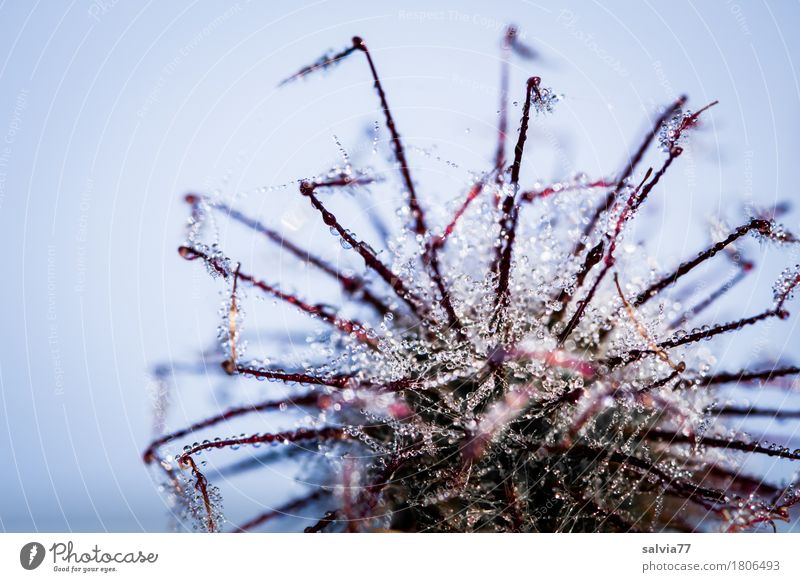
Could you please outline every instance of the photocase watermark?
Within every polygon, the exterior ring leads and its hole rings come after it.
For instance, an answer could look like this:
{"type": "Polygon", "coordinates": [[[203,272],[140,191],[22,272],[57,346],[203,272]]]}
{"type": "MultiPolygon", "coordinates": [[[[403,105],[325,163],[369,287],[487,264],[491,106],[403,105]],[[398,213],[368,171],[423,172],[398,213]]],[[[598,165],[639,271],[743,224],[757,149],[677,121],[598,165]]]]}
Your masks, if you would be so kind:
{"type": "MultiPolygon", "coordinates": [[[[508,26],[508,22],[489,16],[479,13],[464,12],[457,10],[413,11],[400,10],[397,13],[398,20],[414,20],[422,22],[441,22],[445,21],[462,23],[480,27],[498,33],[505,31],[508,26]]],[[[528,37],[526,32],[518,29],[516,35],[519,40],[524,40],[528,37]]]]}
{"type": "Polygon", "coordinates": [[[752,200],[754,188],[753,175],[753,160],[755,153],[753,149],[749,149],[744,152],[743,161],[743,170],[742,181],[743,195],[746,200],[752,200]]]}
{"type": "Polygon", "coordinates": [[[18,93],[8,126],[6,132],[0,145],[0,209],[4,200],[7,187],[7,170],[10,166],[13,152],[13,145],[16,140],[16,137],[21,127],[23,114],[27,106],[27,100],[29,92],[27,89],[22,89],[18,93]]]}
{"type": "Polygon", "coordinates": [[[27,570],[33,570],[40,566],[44,560],[46,554],[44,546],[37,542],[29,542],[22,547],[20,551],[20,563],[23,568],[27,570]]]}
{"type": "Polygon", "coordinates": [[[11,119],[3,141],[6,145],[10,145],[14,143],[17,134],[21,126],[22,115],[27,107],[27,99],[29,91],[26,89],[21,89],[17,96],[11,119]]]}
{"type": "Polygon", "coordinates": [[[49,554],[53,572],[85,573],[109,573],[119,571],[119,565],[144,565],[156,563],[159,557],[158,553],[139,550],[129,551],[106,551],[96,544],[87,550],[77,549],[72,541],[53,543],[47,551],[40,542],[28,542],[20,549],[20,566],[26,570],[33,570],[41,566],[49,554]]]}
{"type": "Polygon", "coordinates": [[[98,22],[102,19],[100,18],[111,11],[120,0],[94,0],[89,6],[87,12],[88,16],[98,22]]]}
{"type": "Polygon", "coordinates": [[[740,5],[732,0],[726,0],[726,3],[738,26],[741,33],[745,36],[752,36],[752,32],[750,31],[748,23],[740,5]]]}
{"type": "MultiPolygon", "coordinates": [[[[693,197],[696,190],[697,182],[697,162],[694,153],[694,148],[691,143],[683,144],[684,150],[682,157],[684,161],[683,166],[683,174],[686,179],[684,187],[688,196],[693,197]]],[[[677,94],[665,70],[661,60],[655,60],[651,64],[658,81],[659,86],[664,90],[664,94],[666,98],[672,100],[676,98],[677,94]]],[[[655,102],[651,102],[651,108],[658,110],[659,105],[655,102]]]]}
{"type": "Polygon", "coordinates": [[[56,249],[55,245],[48,245],[47,252],[46,284],[47,292],[47,310],[48,332],[47,339],[54,376],[54,394],[60,397],[64,392],[64,372],[60,348],[58,322],[57,303],[56,299],[57,293],[56,266],[57,262],[56,249]]]}
{"type": "Polygon", "coordinates": [[[245,5],[249,4],[249,0],[235,4],[213,19],[195,34],[191,40],[179,49],[178,53],[163,67],[159,76],[141,107],[137,110],[137,117],[144,118],[148,113],[153,105],[159,102],[161,93],[167,82],[175,73],[187,57],[223,24],[230,19],[240,13],[245,5]]]}
{"type": "Polygon", "coordinates": [[[580,17],[571,11],[563,8],[556,19],[556,22],[562,25],[576,41],[582,44],[599,58],[604,63],[623,78],[629,76],[629,72],[622,64],[620,60],[612,55],[599,44],[592,33],[577,27],[580,17]]]}
{"type": "Polygon", "coordinates": [[[91,200],[94,189],[94,183],[93,179],[89,179],[84,190],[80,196],[78,226],[75,237],[76,247],[76,256],[75,269],[76,281],[74,287],[74,291],[79,294],[83,294],[85,290],[87,275],[87,249],[89,226],[89,215],[91,204],[91,200]]]}
{"type": "Polygon", "coordinates": [[[652,67],[657,77],[660,88],[661,87],[665,90],[666,94],[671,97],[675,95],[675,90],[674,92],[673,86],[666,74],[664,70],[662,62],[659,60],[657,60],[652,63],[652,67]]]}
{"type": "Polygon", "coordinates": [[[448,19],[448,14],[450,11],[443,10],[429,11],[415,11],[399,10],[396,17],[400,20],[434,21],[444,21],[448,19]]]}

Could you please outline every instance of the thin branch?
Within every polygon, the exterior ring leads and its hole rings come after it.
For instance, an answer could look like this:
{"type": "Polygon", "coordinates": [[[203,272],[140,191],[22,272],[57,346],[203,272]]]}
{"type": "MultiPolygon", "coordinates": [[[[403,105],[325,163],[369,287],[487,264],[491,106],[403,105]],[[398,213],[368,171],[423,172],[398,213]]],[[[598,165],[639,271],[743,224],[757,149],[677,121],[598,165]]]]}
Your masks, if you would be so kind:
{"type": "Polygon", "coordinates": [[[700,253],[694,258],[679,265],[674,271],[652,284],[638,295],[632,303],[636,307],[641,306],[667,287],[673,284],[680,278],[705,261],[713,257],[728,246],[755,229],[764,236],[769,236],[773,230],[770,222],[764,219],[754,218],[747,223],[739,227],[732,232],[723,240],[716,243],[700,253]]]}
{"type": "Polygon", "coordinates": [[[268,410],[279,409],[283,406],[306,406],[315,405],[320,397],[316,393],[289,399],[273,400],[262,402],[256,404],[231,408],[219,414],[194,423],[185,428],[163,436],[153,441],[142,455],[145,463],[152,463],[155,459],[155,452],[162,446],[193,433],[216,425],[223,422],[252,413],[261,412],[268,410]]]}
{"type": "MultiPolygon", "coordinates": [[[[270,229],[260,222],[245,215],[239,211],[223,203],[215,202],[211,206],[218,209],[234,220],[254,230],[304,262],[313,266],[338,281],[346,294],[362,299],[373,307],[381,316],[391,311],[384,301],[369,290],[364,280],[356,276],[346,275],[324,260],[303,249],[274,230],[270,229]]],[[[191,194],[185,198],[191,204],[198,204],[200,199],[198,195],[191,194]]]]}
{"type": "MultiPolygon", "coordinates": [[[[312,305],[300,299],[295,295],[283,292],[277,288],[257,279],[252,275],[239,271],[238,279],[246,282],[269,295],[292,305],[301,311],[318,318],[348,335],[352,335],[361,342],[373,347],[377,345],[376,340],[369,335],[365,326],[359,322],[339,317],[318,305],[312,305]]],[[[208,266],[227,279],[232,275],[227,267],[218,259],[199,249],[187,246],[181,246],[178,253],[186,260],[202,259],[208,266]]]]}

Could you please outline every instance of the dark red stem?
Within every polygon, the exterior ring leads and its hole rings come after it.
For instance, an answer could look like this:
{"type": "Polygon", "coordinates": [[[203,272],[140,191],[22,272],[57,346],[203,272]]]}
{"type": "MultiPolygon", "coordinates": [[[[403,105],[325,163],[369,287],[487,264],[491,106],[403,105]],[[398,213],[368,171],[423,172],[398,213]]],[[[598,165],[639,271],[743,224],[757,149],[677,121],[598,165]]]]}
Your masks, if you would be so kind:
{"type": "Polygon", "coordinates": [[[511,172],[511,190],[503,201],[501,211],[501,244],[498,248],[499,258],[496,262],[496,268],[492,270],[498,274],[498,282],[496,296],[497,311],[494,318],[499,321],[502,312],[507,304],[513,246],[514,244],[519,213],[519,207],[516,201],[516,195],[518,190],[521,165],[528,129],[531,104],[534,93],[539,98],[540,77],[530,77],[526,84],[526,94],[517,142],[515,146],[515,154],[511,172]]]}
{"type": "MultiPolygon", "coordinates": [[[[391,311],[384,301],[375,295],[368,289],[364,280],[359,277],[346,275],[327,262],[295,244],[279,233],[267,227],[260,222],[251,218],[223,203],[213,203],[213,207],[217,208],[231,218],[264,236],[303,261],[317,268],[338,281],[344,291],[348,294],[362,299],[373,307],[381,316],[391,311]]],[[[186,200],[191,204],[197,204],[199,200],[198,195],[191,194],[186,196],[186,200]]]]}
{"type": "Polygon", "coordinates": [[[643,438],[650,441],[666,442],[670,444],[689,444],[704,447],[719,448],[752,453],[792,460],[800,460],[800,453],[790,451],[784,448],[772,448],[763,446],[757,443],[752,443],[731,439],[712,437],[697,437],[684,435],[669,431],[655,429],[644,433],[643,438]]]}
{"type": "Polygon", "coordinates": [[[318,429],[302,429],[273,433],[256,434],[244,437],[224,439],[212,442],[197,444],[181,455],[179,459],[180,464],[186,462],[196,453],[211,449],[219,449],[232,446],[242,446],[254,444],[296,442],[306,440],[335,440],[348,438],[343,429],[335,427],[326,427],[318,429]]]}
{"type": "Polygon", "coordinates": [[[772,229],[769,221],[762,219],[755,218],[734,230],[723,240],[716,243],[700,253],[694,258],[681,264],[672,272],[651,285],[637,296],[633,302],[635,308],[645,303],[664,289],[673,284],[680,278],[705,261],[711,258],[737,240],[754,230],[766,235],[770,234],[772,229]]]}
{"type": "Polygon", "coordinates": [[[427,311],[424,307],[424,303],[410,290],[406,286],[400,277],[396,275],[378,259],[372,251],[362,242],[358,240],[340,224],[334,214],[327,210],[315,194],[316,184],[305,182],[300,185],[300,190],[303,195],[309,198],[313,207],[321,214],[324,223],[335,230],[363,259],[366,266],[372,270],[388,284],[399,298],[403,300],[419,318],[423,320],[427,318],[427,311]]]}
{"type": "Polygon", "coordinates": [[[231,408],[219,414],[192,424],[185,428],[160,437],[151,443],[143,455],[144,461],[149,464],[155,459],[155,451],[162,446],[200,430],[207,428],[228,420],[248,414],[267,410],[278,409],[283,405],[302,406],[315,405],[320,397],[316,393],[288,399],[267,401],[251,405],[231,408]]]}
{"type": "MultiPolygon", "coordinates": [[[[360,341],[374,347],[377,343],[375,339],[369,336],[363,324],[355,321],[340,318],[319,306],[308,304],[296,296],[282,291],[246,273],[238,272],[238,279],[245,281],[267,294],[290,304],[304,312],[317,317],[348,335],[352,334],[360,341]]],[[[179,249],[179,254],[187,260],[203,259],[212,268],[226,278],[232,275],[228,269],[217,259],[198,249],[182,245],[179,249]]]]}

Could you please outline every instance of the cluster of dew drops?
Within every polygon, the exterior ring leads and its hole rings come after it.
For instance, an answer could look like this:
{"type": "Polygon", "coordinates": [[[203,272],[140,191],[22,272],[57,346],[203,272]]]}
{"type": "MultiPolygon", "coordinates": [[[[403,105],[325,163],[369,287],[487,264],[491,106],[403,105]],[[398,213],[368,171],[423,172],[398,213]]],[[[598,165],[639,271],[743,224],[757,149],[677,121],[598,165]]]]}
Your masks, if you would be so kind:
{"type": "MultiPolygon", "coordinates": [[[[305,389],[330,397],[331,406],[296,419],[295,428],[310,428],[339,423],[348,437],[368,451],[366,466],[349,473],[347,479],[368,477],[402,454],[409,460],[435,458],[442,444],[449,450],[468,434],[487,439],[487,454],[474,464],[475,481],[453,479],[455,461],[441,460],[442,467],[424,475],[441,483],[408,481],[407,499],[422,507],[458,498],[478,507],[488,492],[484,477],[501,468],[499,456],[517,455],[527,436],[512,430],[512,420],[535,419],[542,409],[529,404],[548,403],[576,390],[585,393],[575,407],[562,407],[538,444],[540,452],[578,435],[598,450],[630,452],[631,436],[658,422],[673,428],[689,426],[695,435],[739,436],[724,428],[709,428],[707,411],[717,399],[712,390],[657,390],[643,398],[638,393],[678,370],[692,369],[702,378],[718,363],[710,348],[691,345],[617,369],[604,364],[608,359],[651,345],[655,338],[679,341],[687,334],[708,331],[708,325],[687,331],[669,327],[687,308],[681,301],[663,297],[632,313],[626,301],[653,280],[657,270],[641,244],[618,232],[615,271],[621,275],[619,285],[602,285],[566,342],[558,339],[566,324],[565,303],[554,298],[585,292],[578,277],[585,257],[572,251],[577,240],[587,249],[612,236],[625,215],[625,200],[636,193],[637,186],[630,178],[618,186],[618,201],[599,216],[599,228],[590,236],[583,233],[598,200],[595,185],[584,173],[555,184],[535,183],[533,190],[552,193],[530,203],[517,199],[525,218],[518,224],[502,327],[496,323],[498,274],[488,270],[509,234],[499,222],[497,198],[518,194],[505,178],[475,173],[466,188],[479,188],[475,201],[460,217],[441,256],[445,280],[462,327],[458,332],[449,326],[437,286],[420,263],[437,230],[422,236],[405,227],[378,249],[362,240],[358,250],[332,225],[330,231],[345,251],[370,253],[385,263],[430,310],[427,321],[417,321],[398,298],[387,299],[390,310],[377,319],[355,310],[374,347],[358,340],[358,335],[324,331],[306,339],[311,352],[302,359],[303,372],[321,378],[349,376],[347,387],[309,386],[305,389]],[[388,394],[372,388],[410,379],[416,391],[435,393],[448,420],[440,425],[415,414],[402,389],[388,394]],[[506,369],[504,393],[486,406],[496,388],[493,380],[482,375],[496,353],[502,352],[506,369]],[[466,396],[457,395],[458,387],[473,381],[477,386],[466,396]],[[365,425],[382,426],[383,439],[365,429],[365,425]],[[408,442],[422,443],[420,449],[409,453],[408,442]]],[[[204,253],[208,274],[231,281],[238,264],[224,253],[216,234],[213,201],[197,204],[188,226],[187,245],[204,253]]],[[[235,361],[246,361],[246,341],[240,340],[245,320],[241,305],[252,292],[225,290],[218,333],[221,351],[235,361]]],[[[308,470],[336,494],[351,487],[342,485],[341,458],[352,453],[352,447],[321,442],[316,447],[325,462],[308,470]]],[[[355,171],[339,138],[333,138],[344,161],[326,173],[297,181],[303,183],[348,179],[355,190],[367,188],[372,169],[355,171]]],[[[683,128],[696,122],[697,114],[679,108],[658,130],[660,149],[670,153],[683,138],[683,128]]],[[[185,515],[200,524],[209,519],[204,500],[191,476],[184,476],[185,515]]],[[[686,451],[672,455],[663,467],[675,479],[691,477],[684,462],[703,462],[704,452],[686,451]]],[[[618,474],[595,493],[624,501],[638,493],[632,481],[618,474]]],[[[570,468],[555,462],[549,472],[555,482],[580,477],[588,488],[601,480],[607,466],[595,467],[596,475],[569,475],[570,468]]],[[[794,290],[800,267],[787,269],[774,290],[776,303],[786,301],[794,290]]],[[[563,97],[549,88],[539,87],[533,112],[547,115],[563,97]]],[[[273,362],[266,358],[251,360],[245,375],[263,381],[273,362]]],[[[216,522],[223,522],[219,488],[208,486],[216,522]]],[[[455,171],[462,168],[427,149],[409,148],[455,171]]],[[[338,318],[337,308],[319,305],[312,317],[338,318]]],[[[407,204],[398,208],[395,219],[407,225],[411,217],[407,204]]],[[[318,194],[325,203],[342,194],[342,188],[318,194]]],[[[468,525],[481,522],[483,509],[466,515],[468,525]]],[[[371,284],[370,271],[348,270],[371,284]]],[[[186,445],[184,455],[214,441],[186,445]]],[[[727,460],[720,452],[708,453],[710,460],[727,460]]],[[[371,148],[378,149],[377,122],[371,148]]],[[[359,240],[356,231],[344,230],[351,239],[359,240]]],[[[657,496],[656,515],[664,499],[657,496]]]]}

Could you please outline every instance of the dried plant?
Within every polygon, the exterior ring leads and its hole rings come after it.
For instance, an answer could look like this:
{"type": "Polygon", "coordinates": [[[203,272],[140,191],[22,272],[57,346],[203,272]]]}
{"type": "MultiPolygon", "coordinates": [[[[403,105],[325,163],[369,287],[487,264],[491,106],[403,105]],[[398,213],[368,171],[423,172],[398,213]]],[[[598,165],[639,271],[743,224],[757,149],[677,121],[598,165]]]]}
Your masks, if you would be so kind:
{"type": "Polygon", "coordinates": [[[399,213],[407,224],[380,253],[348,229],[347,219],[331,213],[329,199],[340,191],[371,187],[376,177],[346,164],[299,182],[299,192],[340,242],[363,260],[363,276],[342,270],[215,196],[187,195],[191,216],[182,258],[204,263],[209,273],[227,284],[218,351],[209,356],[225,374],[285,383],[291,395],[235,407],[158,438],[144,452],[145,462],[159,466],[172,497],[202,530],[224,530],[219,491],[207,480],[197,456],[248,445],[287,444],[261,462],[307,456],[319,486],[232,529],[241,532],[303,509],[320,512],[305,531],[647,531],[744,530],[786,519],[800,497],[794,485],[779,486],[741,472],[740,459],[749,454],[800,460],[800,450],[755,442],[725,426],[726,418],[749,415],[797,419],[799,412],[727,403],[719,390],[732,383],[758,388],[797,375],[800,368],[783,364],[731,372],[715,371],[713,352],[705,342],[773,318],[786,319],[788,302],[800,279],[800,268],[788,269],[776,285],[771,306],[733,321],[691,328],[703,310],[722,297],[754,268],[741,249],[748,234],[781,245],[796,245],[797,239],[774,221],[781,210],[758,213],[718,236],[706,249],[664,273],[647,266],[642,245],[624,240],[627,230],[664,175],[681,158],[684,140],[710,105],[691,113],[683,96],[664,109],[617,176],[594,180],[582,177],[527,190],[521,187],[522,162],[532,116],[550,113],[559,97],[536,77],[528,78],[512,157],[506,158],[510,56],[532,54],[509,28],[504,38],[498,137],[491,169],[474,178],[449,222],[434,228],[418,194],[406,151],[370,51],[358,36],[344,51],[326,56],[284,81],[291,82],[352,58],[365,60],[380,103],[406,207],[399,213]],[[311,302],[268,282],[228,256],[208,235],[214,220],[225,218],[244,226],[339,285],[363,320],[345,317],[340,310],[311,302]],[[330,328],[312,340],[321,359],[295,371],[243,358],[242,307],[244,289],[287,304],[330,328]],[[307,409],[306,424],[284,432],[260,432],[196,442],[202,431],[223,433],[233,420],[264,420],[256,413],[290,408],[307,409]],[[722,254],[736,266],[736,275],[711,293],[695,299],[671,293],[689,272],[722,254]],[[656,143],[661,145],[660,165],[642,172],[643,159],[656,143]]]}

